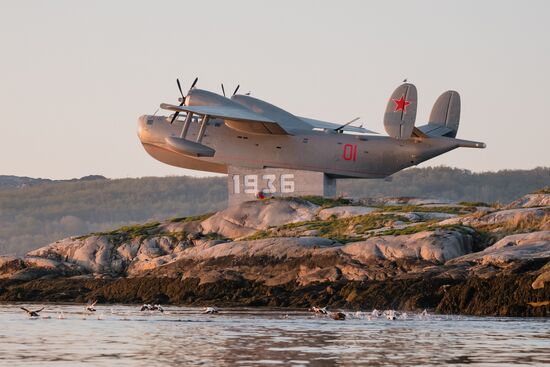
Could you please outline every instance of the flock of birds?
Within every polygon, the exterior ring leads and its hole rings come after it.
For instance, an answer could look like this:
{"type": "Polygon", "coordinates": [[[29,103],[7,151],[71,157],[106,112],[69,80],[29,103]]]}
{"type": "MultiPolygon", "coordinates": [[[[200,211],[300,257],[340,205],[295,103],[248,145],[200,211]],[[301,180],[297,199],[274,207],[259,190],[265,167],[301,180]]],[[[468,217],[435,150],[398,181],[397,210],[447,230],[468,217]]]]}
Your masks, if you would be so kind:
{"type": "MultiPolygon", "coordinates": [[[[353,314],[356,318],[365,318],[369,320],[378,319],[383,317],[389,320],[405,320],[409,318],[409,315],[405,312],[399,312],[394,310],[390,310],[380,311],[374,308],[372,312],[366,312],[358,311],[353,314]]],[[[325,315],[330,317],[335,320],[346,320],[346,314],[342,312],[337,311],[335,312],[329,311],[327,307],[319,307],[315,306],[311,308],[310,307],[309,311],[319,315],[325,315]]],[[[426,308],[420,315],[421,318],[426,318],[428,315],[426,308]]]]}
{"type": "MultiPolygon", "coordinates": [[[[408,313],[391,310],[380,311],[376,309],[370,312],[364,312],[358,311],[352,314],[355,318],[365,318],[369,320],[384,318],[388,320],[405,320],[409,318],[408,313]]],[[[347,316],[345,313],[338,311],[329,311],[327,306],[323,307],[314,306],[307,311],[320,315],[327,316],[335,320],[346,320],[347,316]]],[[[159,304],[143,304],[140,308],[141,312],[147,311],[164,313],[164,308],[159,304]]],[[[44,310],[44,307],[34,310],[23,307],[19,307],[31,318],[40,318],[40,312],[44,310]]],[[[88,304],[84,308],[84,312],[87,314],[92,314],[97,311],[95,307],[97,300],[88,304]]],[[[202,312],[204,314],[218,314],[221,310],[216,307],[205,307],[202,312]]],[[[429,315],[426,309],[420,315],[421,318],[425,318],[429,315]]],[[[62,312],[59,317],[60,319],[65,317],[62,312]]],[[[283,317],[288,318],[288,315],[283,315],[283,317]]]]}

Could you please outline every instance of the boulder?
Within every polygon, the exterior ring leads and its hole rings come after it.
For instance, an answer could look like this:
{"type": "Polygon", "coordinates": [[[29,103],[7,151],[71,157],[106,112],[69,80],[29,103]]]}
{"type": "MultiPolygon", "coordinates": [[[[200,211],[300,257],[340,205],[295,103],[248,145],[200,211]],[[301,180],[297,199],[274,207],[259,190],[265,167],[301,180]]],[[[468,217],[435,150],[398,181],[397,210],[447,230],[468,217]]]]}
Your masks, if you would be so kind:
{"type": "Polygon", "coordinates": [[[544,206],[550,207],[550,194],[538,193],[540,194],[529,194],[522,197],[510,203],[510,204],[506,207],[510,209],[515,208],[525,208],[542,207],[546,207],[544,206]]]}
{"type": "Polygon", "coordinates": [[[296,199],[270,199],[272,200],[244,202],[230,207],[215,214],[201,223],[204,234],[211,233],[217,233],[228,238],[237,238],[251,235],[260,230],[264,230],[270,227],[279,226],[285,224],[312,220],[315,216],[319,207],[307,201],[296,199]]]}
{"type": "Polygon", "coordinates": [[[401,259],[424,260],[436,263],[444,263],[449,260],[472,252],[473,241],[471,236],[455,230],[437,230],[435,231],[425,231],[410,235],[387,236],[373,237],[366,240],[349,244],[342,247],[342,251],[350,255],[354,258],[360,261],[365,261],[369,259],[379,259],[394,260],[401,259]]]}
{"type": "Polygon", "coordinates": [[[253,257],[290,258],[303,257],[310,254],[316,249],[335,247],[340,244],[329,239],[314,237],[277,237],[258,240],[244,241],[236,241],[224,243],[215,243],[209,242],[187,249],[180,254],[178,258],[184,258],[198,260],[202,260],[229,256],[240,257],[253,257]]]}
{"type": "Polygon", "coordinates": [[[480,252],[474,253],[459,257],[450,261],[449,264],[457,264],[467,262],[477,263],[483,265],[502,265],[517,260],[531,260],[545,258],[550,258],[550,231],[539,231],[537,232],[525,233],[510,235],[503,238],[491,246],[480,252]]]}

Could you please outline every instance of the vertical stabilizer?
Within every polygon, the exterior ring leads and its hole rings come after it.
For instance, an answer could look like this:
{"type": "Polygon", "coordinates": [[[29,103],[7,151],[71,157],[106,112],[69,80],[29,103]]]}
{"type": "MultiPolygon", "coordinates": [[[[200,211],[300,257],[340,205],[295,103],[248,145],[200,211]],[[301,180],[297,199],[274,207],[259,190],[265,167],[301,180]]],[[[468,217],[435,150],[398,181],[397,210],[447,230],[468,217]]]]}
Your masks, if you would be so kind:
{"type": "Polygon", "coordinates": [[[384,117],[384,126],[386,131],[390,137],[398,139],[406,139],[410,137],[413,131],[416,116],[417,106],[417,92],[416,87],[412,84],[406,83],[401,85],[394,91],[389,100],[386,109],[384,117]]]}
{"type": "Polygon", "coordinates": [[[446,91],[437,99],[432,109],[429,120],[429,125],[436,127],[442,126],[448,129],[443,135],[449,137],[456,137],[459,125],[461,105],[460,96],[458,92],[454,91],[446,91]]]}

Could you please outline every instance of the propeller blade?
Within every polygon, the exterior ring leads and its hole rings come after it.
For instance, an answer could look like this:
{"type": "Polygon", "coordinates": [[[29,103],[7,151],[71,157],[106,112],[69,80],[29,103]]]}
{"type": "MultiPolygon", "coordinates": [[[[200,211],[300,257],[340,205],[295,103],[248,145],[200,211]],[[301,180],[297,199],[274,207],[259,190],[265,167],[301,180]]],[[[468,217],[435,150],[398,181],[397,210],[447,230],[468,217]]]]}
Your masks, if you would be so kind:
{"type": "Polygon", "coordinates": [[[174,124],[173,123],[179,114],[179,111],[176,111],[174,114],[172,119],[171,120],[170,124],[174,124]]]}
{"type": "Polygon", "coordinates": [[[224,97],[226,97],[226,96],[223,83],[222,82],[221,86],[224,97]]]}
{"type": "Polygon", "coordinates": [[[193,89],[198,81],[198,77],[197,76],[191,86],[190,90],[193,89]]]}
{"type": "Polygon", "coordinates": [[[240,87],[240,85],[237,85],[237,86],[232,95],[234,96],[237,92],[240,87]]]}
{"type": "Polygon", "coordinates": [[[183,99],[185,99],[185,95],[183,93],[181,85],[179,79],[177,79],[177,85],[181,95],[183,99]]]}

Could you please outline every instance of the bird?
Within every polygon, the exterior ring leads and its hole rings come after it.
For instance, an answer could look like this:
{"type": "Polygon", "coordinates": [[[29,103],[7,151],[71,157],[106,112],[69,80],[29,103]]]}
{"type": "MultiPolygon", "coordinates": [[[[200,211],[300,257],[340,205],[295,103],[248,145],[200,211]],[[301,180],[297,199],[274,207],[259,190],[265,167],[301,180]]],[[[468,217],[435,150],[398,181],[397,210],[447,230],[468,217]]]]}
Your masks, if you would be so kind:
{"type": "Polygon", "coordinates": [[[155,304],[157,305],[153,305],[152,308],[153,311],[158,311],[162,313],[164,312],[164,311],[163,307],[159,304],[155,304]]]}
{"type": "Polygon", "coordinates": [[[95,312],[96,310],[94,306],[96,305],[97,301],[96,299],[93,303],[89,304],[85,307],[85,311],[91,312],[95,312]]]}
{"type": "Polygon", "coordinates": [[[215,314],[219,313],[219,309],[215,307],[206,307],[203,312],[205,314],[215,314]]]}
{"type": "Polygon", "coordinates": [[[140,311],[150,311],[152,310],[152,306],[149,304],[143,304],[140,309],[140,311]]]}
{"type": "Polygon", "coordinates": [[[43,307],[37,310],[28,310],[27,308],[21,307],[19,307],[23,310],[31,317],[39,317],[39,313],[45,308],[43,307]]]}
{"type": "Polygon", "coordinates": [[[326,306],[321,308],[321,307],[314,306],[308,310],[311,312],[313,312],[317,314],[322,314],[327,315],[329,312],[326,306]]]}
{"type": "Polygon", "coordinates": [[[386,310],[384,313],[384,314],[388,320],[396,320],[396,314],[394,310],[386,310]]]}
{"type": "Polygon", "coordinates": [[[378,309],[373,309],[372,313],[370,314],[374,317],[379,317],[381,315],[380,311],[376,310],[378,309]]]}
{"type": "Polygon", "coordinates": [[[333,312],[329,315],[335,320],[344,320],[346,319],[346,315],[344,313],[340,312],[333,312]]]}

